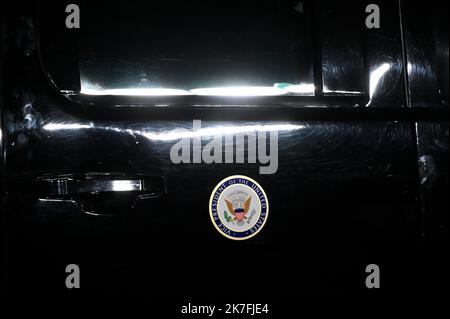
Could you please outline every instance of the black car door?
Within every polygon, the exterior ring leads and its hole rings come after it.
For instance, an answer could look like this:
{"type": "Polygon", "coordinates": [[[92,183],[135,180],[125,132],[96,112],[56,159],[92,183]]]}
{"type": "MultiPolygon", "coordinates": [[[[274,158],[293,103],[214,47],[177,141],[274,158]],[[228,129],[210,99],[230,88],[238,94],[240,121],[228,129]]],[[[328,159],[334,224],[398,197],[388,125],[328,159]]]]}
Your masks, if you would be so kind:
{"type": "MultiPolygon", "coordinates": [[[[423,259],[440,247],[440,238],[448,235],[447,199],[448,179],[448,89],[448,37],[442,36],[444,20],[417,24],[418,8],[414,5],[379,0],[375,10],[363,1],[346,2],[346,6],[330,1],[266,1],[220,3],[140,1],[117,4],[83,1],[68,9],[68,4],[23,3],[7,9],[3,17],[2,126],[6,285],[9,295],[35,294],[56,295],[75,293],[66,286],[68,265],[77,265],[81,275],[80,293],[97,295],[212,296],[276,298],[289,295],[369,292],[366,280],[370,264],[379,268],[386,291],[414,292],[428,282],[412,281],[411,276],[421,277],[424,266],[443,264],[423,259]],[[225,236],[212,217],[214,194],[223,181],[235,175],[255,183],[264,191],[256,210],[268,203],[265,223],[247,240],[225,236]],[[380,27],[367,21],[368,16],[379,9],[380,27]],[[435,236],[439,243],[424,244],[424,236],[435,236]],[[447,62],[447,79],[438,70],[447,62]],[[79,9],[80,26],[72,14],[79,9]]],[[[244,198],[230,193],[231,206],[217,212],[233,224],[245,225],[252,218],[244,198]]],[[[420,16],[439,14],[427,8],[420,16]]]]}

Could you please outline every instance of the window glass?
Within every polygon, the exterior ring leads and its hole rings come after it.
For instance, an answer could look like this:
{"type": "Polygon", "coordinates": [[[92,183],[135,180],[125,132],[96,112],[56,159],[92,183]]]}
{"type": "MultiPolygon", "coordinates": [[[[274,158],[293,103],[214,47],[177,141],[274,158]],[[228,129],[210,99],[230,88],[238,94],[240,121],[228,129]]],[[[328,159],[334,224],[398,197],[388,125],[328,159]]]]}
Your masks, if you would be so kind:
{"type": "Polygon", "coordinates": [[[79,61],[80,65],[81,92],[86,94],[181,95],[189,94],[206,95],[314,95],[312,38],[313,32],[308,19],[307,2],[294,0],[239,0],[205,1],[191,0],[187,1],[128,1],[120,3],[106,2],[102,4],[83,3],[79,61]]]}

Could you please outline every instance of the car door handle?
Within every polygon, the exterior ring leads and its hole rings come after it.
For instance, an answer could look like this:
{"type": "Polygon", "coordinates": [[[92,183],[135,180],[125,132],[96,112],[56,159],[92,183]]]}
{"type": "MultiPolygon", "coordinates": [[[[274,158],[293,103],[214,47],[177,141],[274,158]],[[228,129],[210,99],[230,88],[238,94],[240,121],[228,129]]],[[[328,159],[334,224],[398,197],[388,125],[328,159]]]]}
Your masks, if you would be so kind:
{"type": "Polygon", "coordinates": [[[123,212],[133,208],[137,201],[142,200],[159,198],[166,194],[165,179],[160,176],[150,176],[136,175],[131,177],[123,174],[107,173],[87,173],[83,174],[72,174],[52,176],[42,176],[37,179],[37,186],[36,190],[40,199],[51,199],[75,201],[85,212],[94,215],[108,215],[115,214],[119,211],[123,212]]]}
{"type": "Polygon", "coordinates": [[[59,178],[57,179],[49,179],[44,181],[48,184],[47,185],[45,194],[51,196],[61,196],[77,194],[95,194],[111,192],[138,192],[158,194],[163,191],[162,185],[145,179],[113,180],[82,180],[66,178],[59,178]]]}

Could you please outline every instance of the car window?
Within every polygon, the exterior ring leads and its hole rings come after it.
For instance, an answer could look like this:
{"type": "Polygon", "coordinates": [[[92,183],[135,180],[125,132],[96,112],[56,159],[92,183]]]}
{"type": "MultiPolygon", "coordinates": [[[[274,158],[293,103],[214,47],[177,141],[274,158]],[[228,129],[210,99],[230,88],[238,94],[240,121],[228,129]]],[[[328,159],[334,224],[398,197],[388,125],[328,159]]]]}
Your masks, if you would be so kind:
{"type": "Polygon", "coordinates": [[[197,94],[202,95],[252,93],[256,95],[314,94],[313,79],[309,67],[313,62],[308,38],[312,35],[305,16],[304,3],[296,0],[280,1],[275,0],[225,1],[193,1],[126,2],[118,6],[90,6],[83,13],[83,26],[81,30],[80,59],[81,93],[90,94],[163,94],[176,95],[197,94]],[[108,19],[99,23],[98,16],[104,16],[108,19]]]}
{"type": "MultiPolygon", "coordinates": [[[[306,96],[301,104],[308,106],[335,106],[335,101],[327,98],[331,96],[346,97],[340,104],[350,106],[402,106],[402,57],[398,13],[395,4],[385,3],[383,29],[366,28],[365,20],[367,15],[364,3],[357,1],[347,7],[333,1],[285,0],[171,1],[148,1],[130,0],[122,3],[80,1],[81,25],[80,29],[68,29],[63,26],[67,15],[62,7],[52,6],[41,10],[40,26],[40,51],[44,67],[59,92],[75,94],[80,98],[97,95],[166,96],[178,95],[235,96],[287,96],[294,104],[301,100],[296,98],[306,96]]],[[[281,99],[263,101],[274,104],[284,104],[281,99]]],[[[115,100],[109,100],[108,104],[115,104],[115,100]]]]}

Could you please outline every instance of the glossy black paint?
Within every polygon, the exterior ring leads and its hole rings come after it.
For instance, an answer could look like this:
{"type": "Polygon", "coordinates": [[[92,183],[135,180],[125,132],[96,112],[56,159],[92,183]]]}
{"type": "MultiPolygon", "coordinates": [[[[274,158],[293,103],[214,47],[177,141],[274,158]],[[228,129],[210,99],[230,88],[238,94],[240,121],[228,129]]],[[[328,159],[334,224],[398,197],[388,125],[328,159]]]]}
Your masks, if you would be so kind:
{"type": "Polygon", "coordinates": [[[414,2],[405,1],[403,5],[404,9],[404,19],[405,30],[404,34],[406,43],[405,50],[407,57],[409,104],[414,107],[443,107],[448,108],[449,103],[448,98],[448,50],[449,46],[448,41],[448,3],[443,1],[429,2],[425,4],[421,4],[414,2]]]}
{"type": "MultiPolygon", "coordinates": [[[[34,10],[11,11],[7,18],[8,51],[3,76],[2,133],[5,167],[2,177],[6,184],[3,196],[6,206],[7,291],[12,295],[74,293],[64,288],[65,265],[77,262],[83,270],[83,292],[88,294],[151,295],[206,295],[279,297],[284,295],[364,292],[365,266],[374,262],[386,269],[385,290],[415,293],[424,287],[436,288],[438,284],[424,280],[422,269],[444,269],[441,240],[448,237],[448,104],[438,102],[436,65],[428,67],[427,44],[407,41],[402,51],[400,12],[397,2],[381,2],[385,29],[365,33],[364,42],[344,48],[347,53],[364,51],[363,64],[347,66],[347,54],[332,52],[339,44],[315,39],[321,45],[319,72],[323,81],[315,97],[283,97],[232,99],[200,97],[181,98],[91,97],[79,95],[71,71],[65,79],[60,76],[73,64],[46,52],[47,44],[39,50],[34,10]],[[279,132],[279,168],[275,175],[259,175],[259,164],[173,164],[168,156],[173,142],[148,136],[161,136],[181,128],[191,129],[193,119],[201,119],[203,127],[213,127],[291,124],[297,128],[279,132]],[[222,178],[241,173],[256,179],[264,188],[270,200],[270,221],[256,238],[239,243],[225,239],[212,227],[208,214],[208,202],[211,191],[222,178]],[[164,180],[165,191],[159,196],[138,198],[113,194],[100,194],[55,198],[39,186],[44,178],[68,175],[85,176],[89,174],[105,174],[131,179],[141,176],[164,180]],[[220,277],[223,271],[233,277],[235,265],[243,265],[244,270],[254,269],[254,279],[244,292],[220,277]],[[322,90],[325,84],[334,91],[361,90],[363,95],[327,94],[322,90]],[[388,65],[377,85],[370,78],[384,65],[388,65]],[[31,278],[22,275],[31,265],[41,275],[31,278]],[[402,53],[412,65],[406,78],[402,53]],[[342,72],[349,81],[334,81],[342,72]],[[98,217],[87,212],[110,212],[98,217]],[[428,110],[414,110],[415,106],[428,106],[428,110]],[[49,55],[58,60],[48,64],[49,55]],[[437,245],[427,238],[439,239],[437,245]],[[53,84],[66,91],[58,92],[53,84]],[[416,274],[417,281],[410,280],[416,274]]],[[[408,20],[403,30],[408,38],[413,32],[411,25],[422,28],[408,20]]],[[[339,34],[340,21],[334,21],[333,33],[339,34]]],[[[341,8],[334,8],[345,15],[341,8]]]]}

